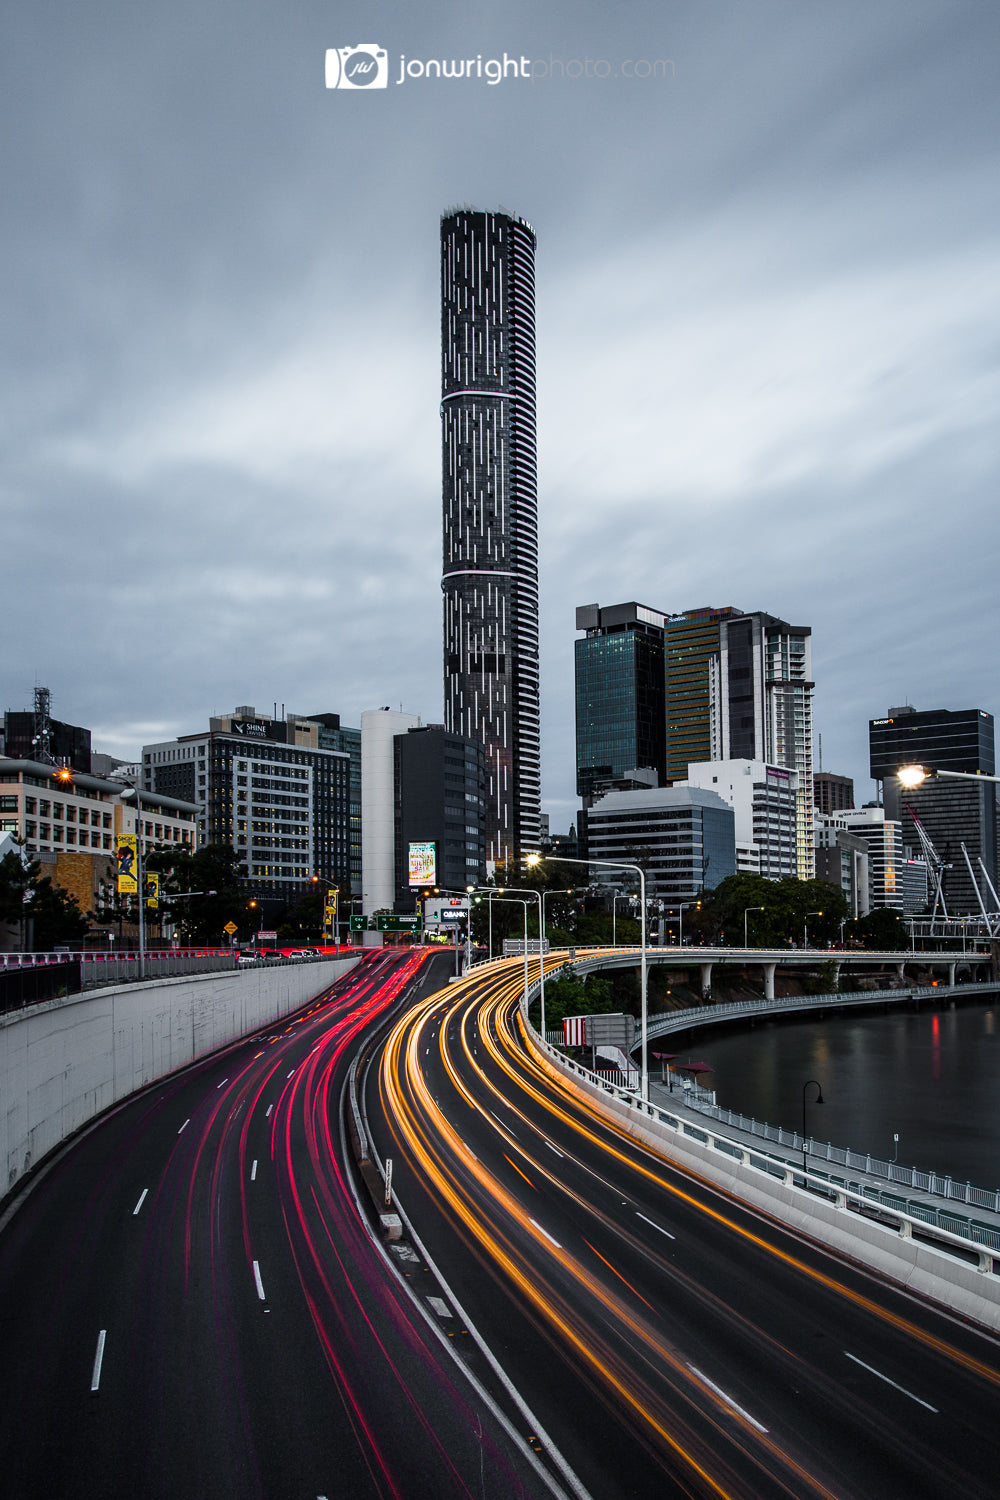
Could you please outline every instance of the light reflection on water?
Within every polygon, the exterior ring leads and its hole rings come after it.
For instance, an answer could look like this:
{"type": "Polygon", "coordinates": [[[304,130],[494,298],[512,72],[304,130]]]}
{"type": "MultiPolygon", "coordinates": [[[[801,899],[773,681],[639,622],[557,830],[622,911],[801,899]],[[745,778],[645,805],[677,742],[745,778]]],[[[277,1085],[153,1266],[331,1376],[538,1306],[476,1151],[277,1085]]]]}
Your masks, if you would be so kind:
{"type": "Polygon", "coordinates": [[[702,1081],[716,1090],[719,1103],[775,1124],[802,1130],[802,1084],[814,1078],[822,1085],[824,1104],[814,1104],[815,1089],[808,1090],[805,1127],[818,1139],[892,1159],[894,1133],[899,1133],[898,1161],[1000,1189],[1000,1036],[995,1005],[951,1010],[910,1012],[758,1024],[753,1030],[725,1035],[702,1034],[690,1056],[707,1061],[715,1070],[702,1081]]]}

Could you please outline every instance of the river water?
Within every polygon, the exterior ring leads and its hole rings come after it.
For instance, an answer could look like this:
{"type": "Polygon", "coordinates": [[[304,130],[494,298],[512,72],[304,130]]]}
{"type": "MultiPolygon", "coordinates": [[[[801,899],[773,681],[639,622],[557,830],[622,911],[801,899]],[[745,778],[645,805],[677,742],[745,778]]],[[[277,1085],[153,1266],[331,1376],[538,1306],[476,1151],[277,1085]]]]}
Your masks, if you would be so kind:
{"type": "Polygon", "coordinates": [[[824,1104],[815,1104],[816,1088],[807,1090],[806,1127],[809,1136],[887,1159],[935,1171],[991,1189],[1000,1188],[1000,1003],[989,1005],[875,1015],[854,1013],[820,1022],[811,1020],[758,1023],[755,1029],[714,1036],[710,1029],[676,1060],[708,1062],[715,1071],[699,1077],[704,1086],[714,1088],[721,1105],[791,1129],[802,1129],[803,1084],[814,1079],[822,1086],[824,1104]]]}

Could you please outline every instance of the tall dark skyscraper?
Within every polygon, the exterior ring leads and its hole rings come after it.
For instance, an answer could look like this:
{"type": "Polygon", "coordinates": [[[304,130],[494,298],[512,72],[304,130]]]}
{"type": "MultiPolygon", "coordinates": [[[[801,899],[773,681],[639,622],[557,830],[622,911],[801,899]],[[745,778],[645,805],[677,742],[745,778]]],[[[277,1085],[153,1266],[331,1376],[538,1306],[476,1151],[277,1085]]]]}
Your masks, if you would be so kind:
{"type": "Polygon", "coordinates": [[[901,765],[916,763],[932,768],[992,776],[995,769],[994,717],[978,708],[962,710],[920,710],[905,706],[890,709],[884,718],[869,721],[870,767],[872,778],[883,783],[885,815],[900,822],[903,846],[919,852],[918,819],[944,863],[943,893],[950,916],[977,912],[982,901],[990,911],[996,908],[989,885],[997,882],[997,810],[996,785],[990,781],[930,780],[912,791],[902,792],[895,774],[901,765]],[[984,883],[980,860],[988,878],[984,883]]]}
{"type": "Polygon", "coordinates": [[[444,667],[444,711],[447,730],[481,742],[486,752],[489,859],[507,862],[538,847],[540,835],[540,771],[534,301],[534,233],[526,221],[503,214],[461,210],[446,215],[441,222],[444,667]]]}

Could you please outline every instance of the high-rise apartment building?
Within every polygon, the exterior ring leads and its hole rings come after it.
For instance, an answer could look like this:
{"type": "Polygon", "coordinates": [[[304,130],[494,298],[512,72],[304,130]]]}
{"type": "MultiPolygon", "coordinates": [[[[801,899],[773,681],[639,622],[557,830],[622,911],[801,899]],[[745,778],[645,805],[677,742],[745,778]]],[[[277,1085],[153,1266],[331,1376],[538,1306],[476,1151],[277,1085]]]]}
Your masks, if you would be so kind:
{"type": "Polygon", "coordinates": [[[737,865],[739,873],[752,873],[771,879],[796,878],[798,871],[796,835],[798,779],[797,772],[751,760],[732,760],[691,764],[686,785],[714,792],[734,810],[737,865]]]}
{"type": "Polygon", "coordinates": [[[450,732],[479,741],[485,748],[489,811],[489,859],[506,863],[539,845],[541,810],[535,406],[534,232],[524,220],[504,214],[463,209],[447,214],[441,222],[444,692],[445,727],[450,732]]]}
{"type": "Polygon", "coordinates": [[[756,760],[797,772],[796,815],[797,875],[802,879],[813,879],[815,868],[813,821],[813,741],[810,627],[793,626],[762,611],[721,619],[719,650],[710,667],[711,760],[756,760]]]}
{"type": "Polygon", "coordinates": [[[602,609],[596,604],[576,608],[576,628],[586,634],[574,642],[575,674],[577,792],[587,806],[598,788],[621,779],[630,769],[649,768],[656,772],[656,784],[663,784],[665,771],[664,630],[666,617],[657,611],[633,602],[602,609]]]}
{"type": "Polygon", "coordinates": [[[870,908],[891,907],[910,915],[924,911],[928,896],[928,869],[923,860],[910,857],[904,848],[903,835],[898,820],[887,818],[884,808],[867,806],[861,809],[845,810],[823,817],[825,826],[843,829],[864,839],[867,845],[869,894],[870,908]]]}
{"type": "Polygon", "coordinates": [[[291,713],[284,719],[257,713],[252,706],[241,706],[229,714],[210,718],[208,731],[142,747],[144,789],[198,803],[201,842],[231,846],[245,865],[247,891],[271,903],[289,904],[300,898],[315,876],[348,889],[352,870],[351,788],[352,758],[350,751],[320,744],[328,726],[291,713]]]}

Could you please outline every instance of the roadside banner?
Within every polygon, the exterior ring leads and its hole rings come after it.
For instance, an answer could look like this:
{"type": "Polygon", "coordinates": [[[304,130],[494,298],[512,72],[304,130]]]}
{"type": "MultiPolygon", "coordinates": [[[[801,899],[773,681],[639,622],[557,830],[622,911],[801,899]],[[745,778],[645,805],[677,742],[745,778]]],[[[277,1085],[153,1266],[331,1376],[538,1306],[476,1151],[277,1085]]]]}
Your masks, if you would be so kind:
{"type": "Polygon", "coordinates": [[[127,834],[119,834],[116,839],[115,855],[117,874],[117,889],[119,894],[138,894],[137,861],[137,839],[135,835],[127,834]]]}

